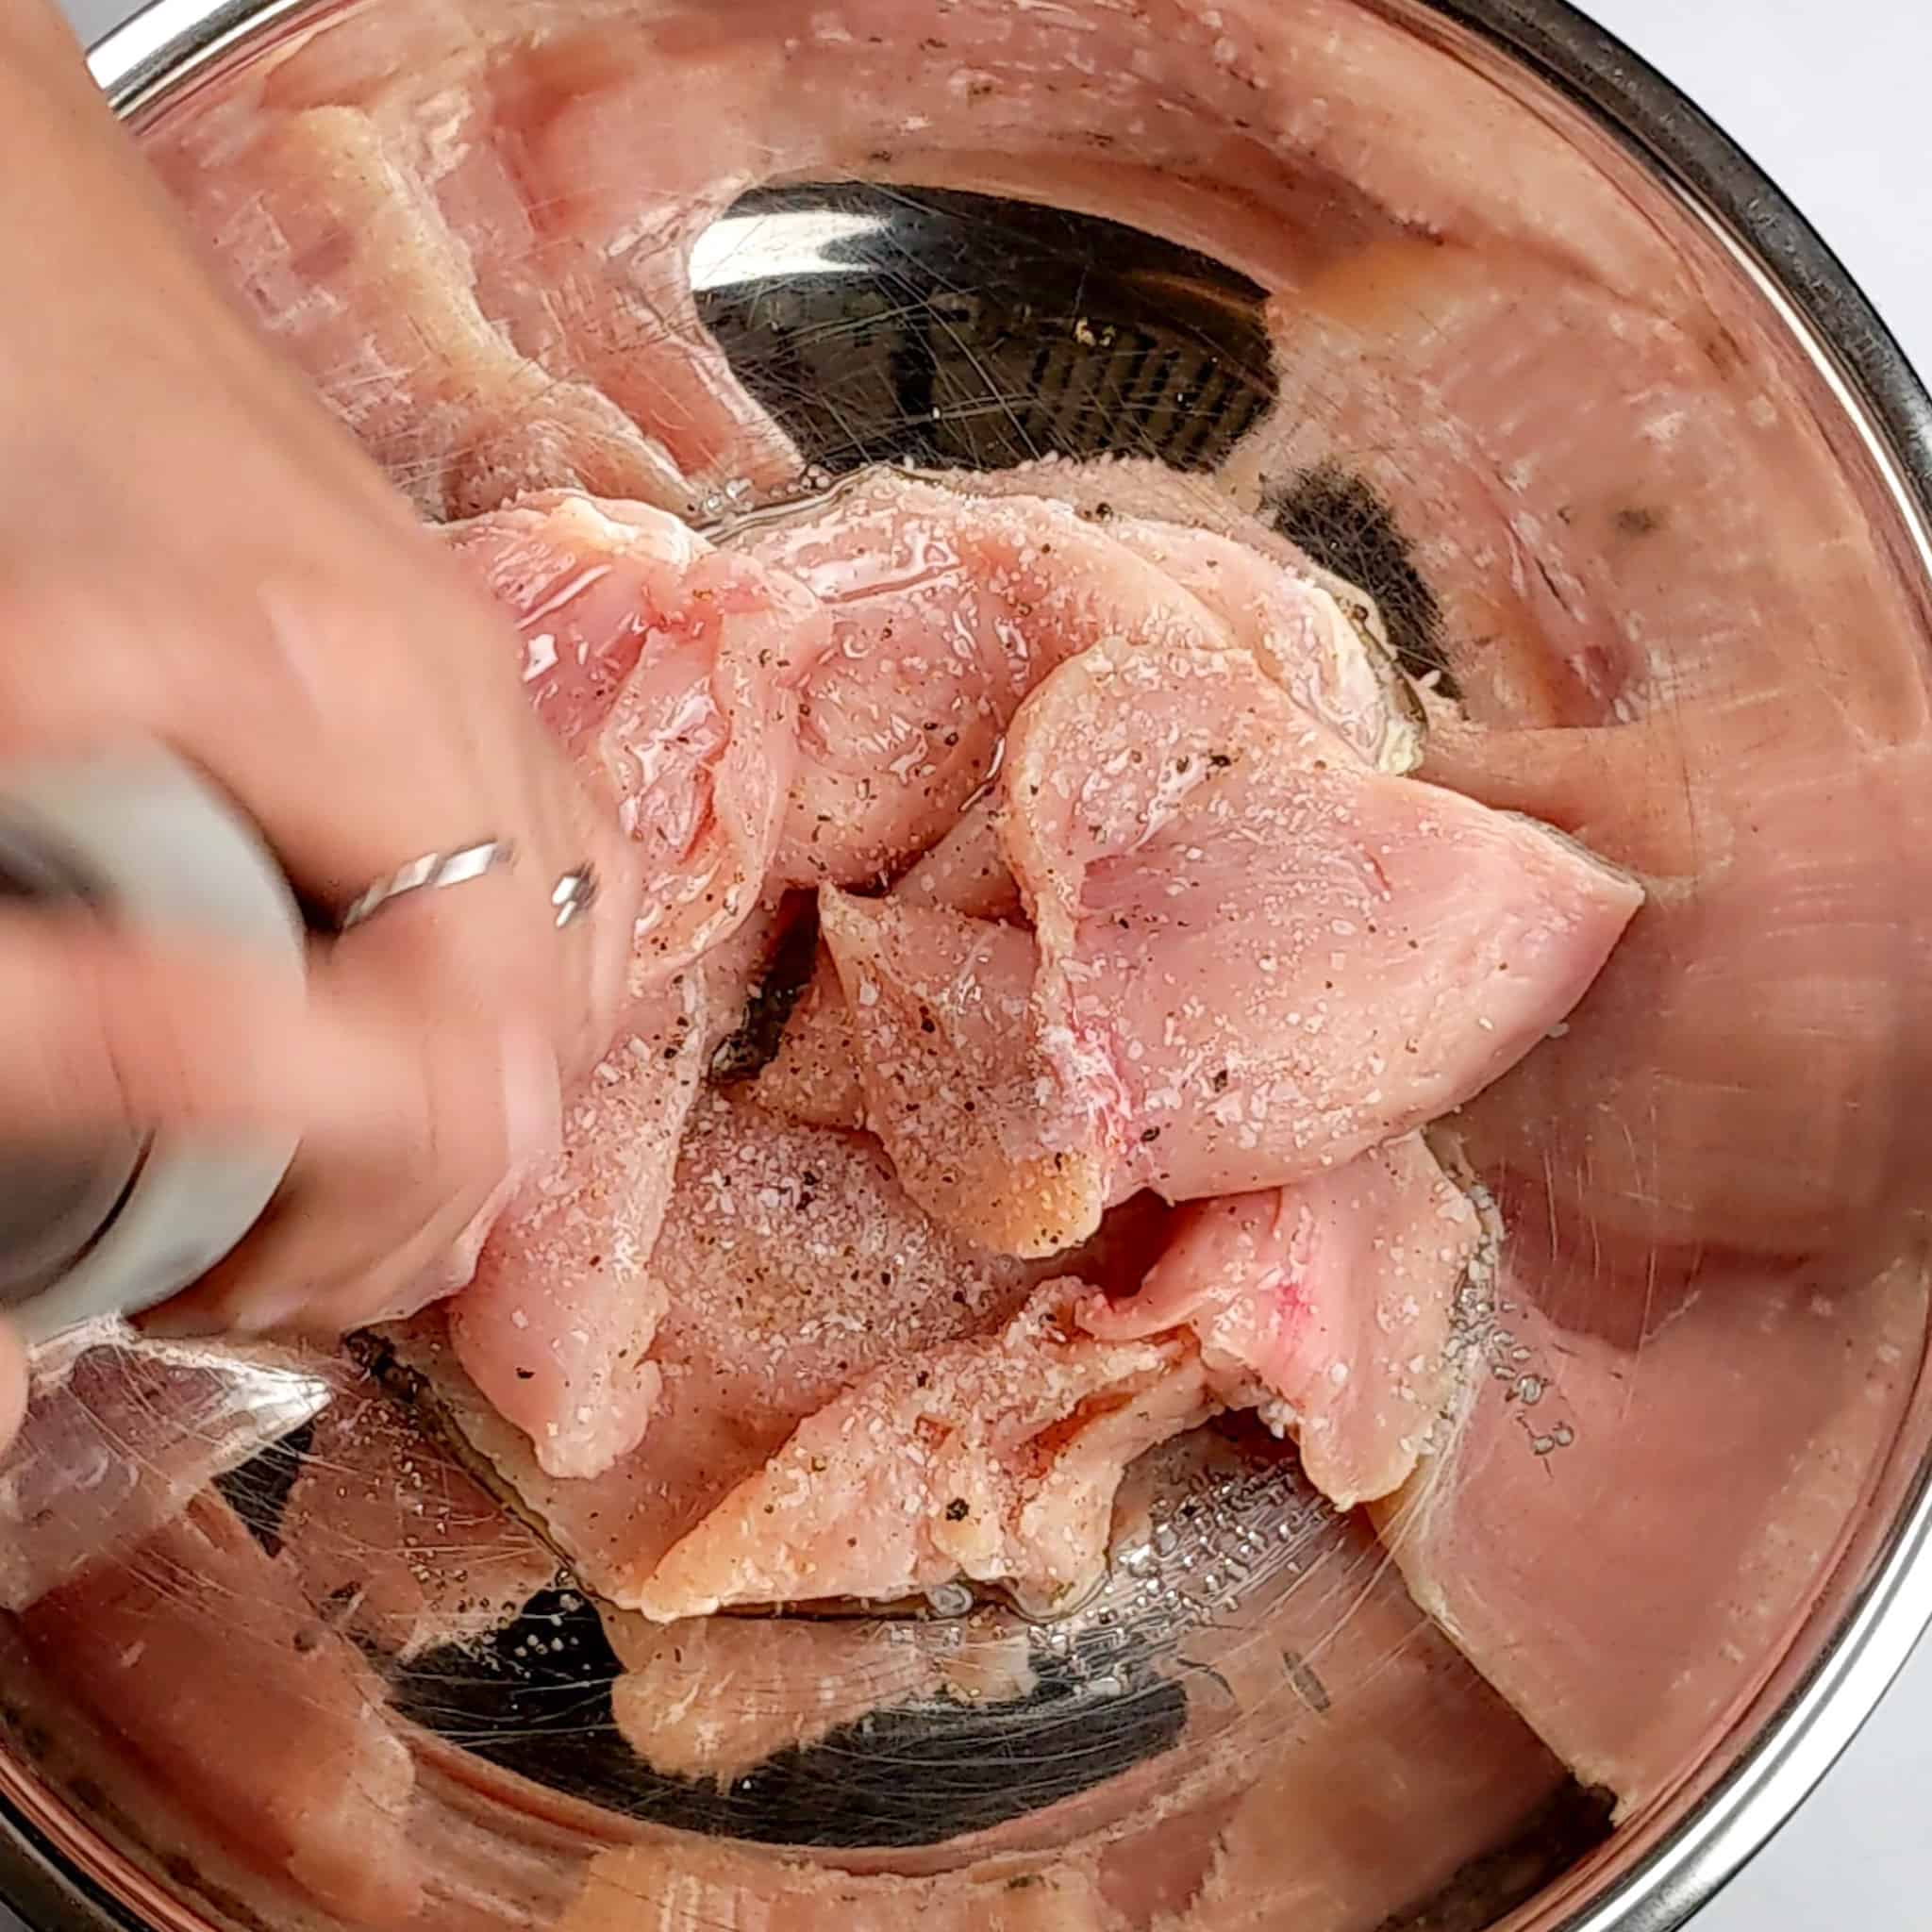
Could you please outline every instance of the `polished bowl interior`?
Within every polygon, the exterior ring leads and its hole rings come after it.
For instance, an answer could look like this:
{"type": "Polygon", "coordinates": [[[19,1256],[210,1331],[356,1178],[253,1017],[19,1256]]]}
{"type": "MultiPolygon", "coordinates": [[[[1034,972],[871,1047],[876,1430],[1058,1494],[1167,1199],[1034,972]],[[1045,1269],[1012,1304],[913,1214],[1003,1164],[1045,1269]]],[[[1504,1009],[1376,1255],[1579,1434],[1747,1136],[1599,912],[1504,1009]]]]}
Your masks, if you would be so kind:
{"type": "MultiPolygon", "coordinates": [[[[291,114],[374,102],[423,154],[454,156],[477,101],[527,129],[525,158],[569,186],[471,234],[496,280],[605,322],[584,338],[524,341],[558,394],[603,389],[697,475],[689,512],[717,526],[872,462],[990,471],[1048,458],[1147,458],[1240,500],[1376,598],[1405,667],[1521,750],[1487,772],[1493,799],[1555,819],[1651,882],[1651,906],[1564,1036],[1452,1127],[1506,1230],[1496,1266],[1467,1286],[1457,1332],[1472,1391],[1463,1441],[1379,1526],[1333,1515],[1274,1443],[1216,1434],[1150,1457],[1129,1479],[1106,1588],[1057,1622],[945,1592],[914,1614],[744,1622],[693,1636],[695,1690],[742,1714],[796,1695],[803,1671],[836,1689],[840,1721],[711,1778],[645,1762],[615,1718],[638,1661],[564,1575],[504,1632],[375,1667],[412,1769],[393,1800],[425,1872],[421,1927],[985,1927],[1003,1932],[1674,1924],[1772,1829],[1863,1716],[1918,1629],[1926,1299],[1918,1097],[1927,1058],[1926,579],[1918,388],[1829,258],[1715,131],[1574,14],[1536,0],[324,0],[324,5],[158,8],[103,54],[102,73],[241,291],[430,516],[469,514],[522,486],[611,479],[541,399],[507,428],[409,308],[409,252],[378,217],[321,216],[276,137],[291,114]],[[714,366],[718,422],[776,421],[799,456],[735,455],[660,373],[700,355],[714,366]],[[328,346],[379,337],[417,357],[392,382],[328,346]],[[278,227],[293,280],[251,271],[278,227]]],[[[23,1894],[65,1923],[209,1926],[354,1923],[291,1866],[271,1807],[230,1803],[256,1741],[207,1737],[207,1710],[239,1708],[292,1626],[249,1597],[206,1604],[206,1645],[170,1653],[177,1707],[139,1720],[63,1665],[58,1616],[29,1607],[8,1629],[5,1781],[23,1894]]],[[[222,1482],[285,1581],[308,1424],[222,1482]]],[[[337,1399],[393,1404],[438,1455],[406,1374],[367,1349],[337,1399]]],[[[473,1547],[429,1519],[411,1563],[449,1578],[473,1547]]],[[[350,1642],[321,1603],[304,1643],[350,1642]]],[[[156,1577],[156,1599],[192,1600],[195,1579],[156,1577]]]]}

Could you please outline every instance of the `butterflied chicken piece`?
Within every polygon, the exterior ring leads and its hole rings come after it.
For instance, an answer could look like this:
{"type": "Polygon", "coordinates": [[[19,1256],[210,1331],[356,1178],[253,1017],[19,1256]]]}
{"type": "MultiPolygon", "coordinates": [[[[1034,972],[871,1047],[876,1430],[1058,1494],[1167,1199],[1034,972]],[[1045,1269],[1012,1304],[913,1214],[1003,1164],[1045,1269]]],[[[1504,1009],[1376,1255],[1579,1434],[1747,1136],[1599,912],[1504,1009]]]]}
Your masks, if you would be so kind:
{"type": "Polygon", "coordinates": [[[708,1059],[702,966],[634,1005],[625,1035],[567,1109],[564,1148],[557,1163],[528,1187],[483,1248],[475,1278],[450,1307],[449,1334],[463,1369],[498,1414],[529,1436],[540,1466],[555,1478],[595,1477],[637,1447],[659,1401],[661,1373],[649,1356],[669,1294],[651,1263],[670,1199],[679,1143],[708,1059]]]}
{"type": "Polygon", "coordinates": [[[529,1599],[553,1582],[558,1566],[548,1547],[423,1432],[413,1413],[379,1391],[366,1386],[339,1399],[320,1421],[287,1500],[278,1527],[285,1562],[294,1565],[311,1604],[328,1624],[375,1650],[407,1661],[443,1646],[473,1641],[510,1624],[529,1599]]]}
{"type": "Polygon", "coordinates": [[[890,1601],[965,1576],[1051,1605],[1091,1584],[1103,1565],[1114,1495],[1125,1468],[1140,1453],[1205,1420],[1217,1407],[1192,1343],[1177,1336],[1114,1344],[1080,1335],[1071,1320],[1079,1284],[1048,1283],[1001,1332],[891,1360],[805,1423],[766,1467],[734,1491],[661,1560],[636,1607],[661,1620],[710,1614],[726,1606],[842,1597],[890,1601]]]}
{"type": "Polygon", "coordinates": [[[29,1406],[23,1430],[0,1460],[0,1607],[17,1611],[99,1564],[117,1559],[178,1517],[199,1491],[317,1416],[328,1405],[339,1375],[325,1359],[260,1345],[231,1346],[140,1339],[118,1324],[101,1324],[62,1339],[37,1353],[29,1406]]]}
{"type": "Polygon", "coordinates": [[[820,894],[821,924],[847,1004],[867,1123],[880,1137],[907,1192],[943,1224],[997,1253],[1038,1258],[1057,1255],[1093,1235],[1109,1202],[1111,1174],[1082,1120],[1058,1121],[1062,1088],[1030,1024],[1037,956],[1032,935],[1022,927],[895,901],[859,899],[828,887],[820,894]]]}
{"type": "Polygon", "coordinates": [[[1049,1059],[1104,1141],[1118,1174],[1178,1201],[1284,1185],[1317,1175],[1469,1100],[1528,1053],[1585,993],[1641,901],[1641,889],[1556,834],[1435,788],[1366,770],[1241,652],[1102,644],[1054,673],[1017,718],[1000,777],[1007,852],[1034,914],[1041,956],[1036,999],[1049,1059]]]}
{"type": "Polygon", "coordinates": [[[478,306],[470,253],[449,228],[401,138],[351,106],[264,117],[238,150],[228,123],[219,142],[158,143],[149,151],[215,253],[219,270],[336,412],[425,513],[436,519],[494,508],[525,490],[570,486],[685,508],[693,493],[666,451],[591,385],[558,379],[526,356],[478,306]]]}
{"type": "Polygon", "coordinates": [[[43,1597],[22,1616],[19,1626],[38,1666],[160,1779],[239,1859],[296,1886],[323,1909],[351,1923],[387,1928],[408,1920],[421,1903],[424,1875],[408,1837],[414,1767],[388,1715],[379,1680],[348,1641],[319,1621],[291,1567],[270,1558],[223,1501],[209,1494],[138,1547],[43,1597]]]}
{"type": "Polygon", "coordinates": [[[973,495],[1038,497],[1065,504],[1181,584],[1226,624],[1235,642],[1251,652],[1301,706],[1329,725],[1373,766],[1397,773],[1410,772],[1422,759],[1424,715],[1416,694],[1399,670],[1380,614],[1365,592],[1320,567],[1264,521],[1249,514],[1214,479],[1179,472],[1156,459],[1108,458],[1078,461],[1055,458],[999,471],[941,473],[948,485],[973,495]]]}
{"type": "MultiPolygon", "coordinates": [[[[969,496],[886,471],[857,479],[810,514],[751,529],[740,542],[815,592],[830,610],[834,643],[808,680],[802,703],[801,755],[777,864],[787,880],[852,886],[896,873],[944,837],[991,772],[1003,733],[1022,699],[1052,667],[1105,637],[1217,645],[1235,641],[1231,624],[1173,575],[1061,505],[1030,498],[969,496]]],[[[1345,724],[1358,706],[1356,675],[1311,667],[1299,653],[1344,650],[1360,659],[1364,647],[1322,589],[1284,574],[1272,585],[1266,624],[1258,624],[1241,596],[1231,601],[1248,633],[1266,630],[1273,670],[1323,701],[1339,675],[1345,724]]]]}
{"type": "Polygon", "coordinates": [[[1652,879],[1649,902],[1572,1024],[1470,1110],[1462,1124],[1471,1158],[1501,1193],[1548,1195],[1564,1223],[1615,1254],[1624,1273],[1688,1265],[1707,1250],[1820,1259],[1868,1273],[1896,1253],[1899,1208],[1922,1195],[1920,1099],[1932,1059],[1932,1027],[1924,994],[1932,883],[1932,760],[1920,746],[1882,751],[1848,730],[1836,706],[1814,709],[1776,691],[1757,704],[1685,706],[1608,729],[1442,732],[1427,770],[1477,798],[1550,820],[1652,879]]]}
{"type": "Polygon", "coordinates": [[[640,993],[658,986],[733,936],[761,903],[778,843],[788,786],[799,762],[800,687],[823,655],[830,633],[816,601],[797,586],[732,558],[726,581],[693,591],[694,625],[675,639],[655,639],[620,691],[601,739],[601,758],[619,797],[619,820],[644,853],[645,888],[638,927],[633,989],[640,993]]]}
{"type": "Polygon", "coordinates": [[[808,591],[747,557],[719,552],[675,519],[640,505],[593,502],[575,492],[554,492],[465,525],[453,535],[458,552],[515,618],[525,641],[525,679],[540,714],[615,790],[620,818],[640,849],[643,874],[633,991],[648,994],[732,936],[758,907],[797,751],[799,690],[830,642],[828,623],[808,591]]]}
{"type": "Polygon", "coordinates": [[[1551,1259],[1513,1253],[1506,1291],[1458,1436],[1376,1520],[1418,1602],[1583,1780],[1609,1788],[1628,1812],[1672,1786],[1768,1677],[1857,1524],[1920,1373],[1928,1305],[1923,1267],[1915,1261],[1855,1290],[1833,1289],[1806,1274],[1707,1277],[1653,1303],[1640,1275],[1614,1298],[1599,1283],[1591,1309],[1618,1317],[1619,1334],[1559,1327],[1545,1309],[1541,1279],[1551,1259]]]}
{"type": "Polygon", "coordinates": [[[983,1637],[958,1624],[836,1618],[719,1617],[658,1625],[626,1612],[606,1610],[603,1623],[625,1671],[611,1686],[613,1716],[627,1743],[653,1768],[666,1774],[731,1783],[782,1751],[807,1748],[874,1711],[942,1700],[970,1705],[992,1705],[1026,1696],[1034,1686],[1025,1630],[983,1637]]]}
{"type": "Polygon", "coordinates": [[[456,1362],[433,1318],[401,1339],[405,1358],[426,1376],[454,1424],[490,1461],[591,1586],[617,1605],[633,1607],[660,1557],[739,1483],[758,1472],[801,1423],[882,1364],[997,1327],[1026,1296],[1027,1271],[968,1248],[921,1213],[899,1188],[875,1142],[784,1122],[740,1097],[706,1092],[694,1106],[679,1157],[675,1185],[647,1274],[664,1310],[647,1365],[661,1386],[641,1446],[591,1480],[558,1479],[539,1467],[527,1437],[503,1422],[456,1362]]]}
{"type": "Polygon", "coordinates": [[[1089,1330],[1113,1341],[1152,1337],[1184,1324],[1194,1330],[1208,1373],[1230,1407],[1256,1407],[1276,1431],[1293,1435],[1309,1481],[1342,1510],[1391,1494],[1409,1477],[1451,1398],[1456,1374],[1448,1345],[1455,1295],[1484,1241],[1477,1214],[1417,1134],[1389,1143],[1298,1187],[1198,1204],[1183,1212],[1168,1248],[1131,1298],[1090,1304],[1079,1318],[1089,1330]]]}

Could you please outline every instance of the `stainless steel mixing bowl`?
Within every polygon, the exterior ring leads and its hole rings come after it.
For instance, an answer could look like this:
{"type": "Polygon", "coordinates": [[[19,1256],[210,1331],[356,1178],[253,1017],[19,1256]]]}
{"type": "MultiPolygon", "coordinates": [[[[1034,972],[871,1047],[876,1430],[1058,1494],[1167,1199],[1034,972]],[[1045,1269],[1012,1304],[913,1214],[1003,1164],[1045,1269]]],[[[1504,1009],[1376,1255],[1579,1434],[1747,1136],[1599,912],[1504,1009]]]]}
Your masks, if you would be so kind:
{"type": "MultiPolygon", "coordinates": [[[[741,419],[769,409],[814,476],[884,459],[986,470],[1049,456],[1124,455],[1224,481],[1380,603],[1406,663],[1496,727],[1601,729],[1604,756],[1571,818],[1656,881],[1645,925],[1544,1064],[1466,1122],[1467,1154],[1510,1229],[1501,1280],[1471,1283],[1462,1330],[1481,1452],[1372,1535],[1325,1510],[1270,1445],[1216,1436],[1137,1471],[1102,1594],[1052,1625],[969,1599],[910,1621],[790,1619],[692,1636],[695,1692],[738,1718],[823,1683],[841,1715],[710,1779],[638,1755],[637,1630],[606,1627],[563,1577],[500,1635],[377,1665],[410,1765],[392,1800],[424,1882],[419,1926],[1058,1928],[1659,1932],[1688,1918],[1799,1803],[1876,1702],[1932,1612],[1920,1106],[1931,1028],[1924,829],[1932,408],[1846,274],[1775,191],[1691,105],[1557,0],[164,0],[97,50],[96,72],[258,310],[432,514],[592,467],[565,429],[520,471],[465,441],[478,397],[458,371],[431,421],[371,391],[435,392],[441,325],[409,314],[376,174],[361,226],[318,206],[272,134],[291,113],[383,95],[422,155],[449,157],[482,92],[552,158],[575,125],[575,167],[477,244],[497,282],[591,315],[622,291],[614,358],[539,341],[552,413],[599,376],[653,432],[650,370],[722,346],[741,419]],[[416,349],[400,372],[329,358],[366,324],[416,349]],[[616,204],[638,219],[592,245],[572,228],[616,204]]],[[[148,1578],[175,1641],[114,1689],[73,1668],[58,1616],[29,1607],[4,1631],[8,1892],[42,1927],[342,1924],[342,1894],[292,1866],[250,1766],[328,1765],[272,1652],[347,1644],[342,1619],[293,1613],[287,1494],[314,1440],[301,1430],[223,1481],[282,1592],[204,1600],[194,1574],[148,1578]]],[[[720,522],[795,481],[766,441],[758,464],[718,470],[691,508],[720,522]]],[[[375,1349],[341,1398],[433,1433],[408,1377],[375,1349]]],[[[471,1547],[429,1518],[408,1561],[447,1583],[471,1547]]]]}

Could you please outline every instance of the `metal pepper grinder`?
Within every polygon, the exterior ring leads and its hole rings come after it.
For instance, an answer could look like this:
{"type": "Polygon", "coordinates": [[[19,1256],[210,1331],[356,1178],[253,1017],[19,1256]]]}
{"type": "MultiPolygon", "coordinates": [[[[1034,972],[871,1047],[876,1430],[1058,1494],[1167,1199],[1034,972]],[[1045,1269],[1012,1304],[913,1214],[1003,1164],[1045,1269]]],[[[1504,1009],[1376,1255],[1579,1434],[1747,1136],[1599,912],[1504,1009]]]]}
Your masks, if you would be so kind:
{"type": "MultiPolygon", "coordinates": [[[[299,982],[305,972],[304,924],[287,880],[256,828],[194,771],[163,750],[144,750],[114,757],[0,771],[0,901],[62,902],[113,926],[220,940],[254,951],[299,982]]],[[[0,1120],[0,1311],[36,1343],[92,1319],[146,1310],[185,1288],[223,1258],[254,1225],[285,1176],[295,1150],[293,1141],[266,1140],[244,1148],[207,1145],[175,1132],[120,1132],[76,1146],[46,1146],[0,1120]]],[[[0,1055],[7,1051],[8,1015],[0,1011],[0,1055]]]]}

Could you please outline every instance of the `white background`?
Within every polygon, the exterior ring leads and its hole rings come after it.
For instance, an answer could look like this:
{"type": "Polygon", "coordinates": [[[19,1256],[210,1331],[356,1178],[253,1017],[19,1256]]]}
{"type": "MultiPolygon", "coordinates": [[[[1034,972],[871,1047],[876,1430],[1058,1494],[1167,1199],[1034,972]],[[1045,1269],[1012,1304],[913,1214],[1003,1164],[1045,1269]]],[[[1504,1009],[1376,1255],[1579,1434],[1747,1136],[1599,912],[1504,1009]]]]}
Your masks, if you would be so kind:
{"type": "MultiPolygon", "coordinates": [[[[1932,11],[1920,0],[1595,0],[1589,9],[1670,75],[1747,147],[1837,247],[1922,369],[1932,375],[1932,152],[1927,151],[1924,75],[1932,55],[1932,11]]],[[[1902,1932],[1932,1923],[1932,1844],[1924,1821],[1932,1796],[1932,1648],[1924,1648],[1887,1704],[1795,1823],[1697,1923],[1697,1932],[1902,1932]]],[[[124,0],[66,0],[76,25],[92,37],[134,8],[124,0]]]]}

